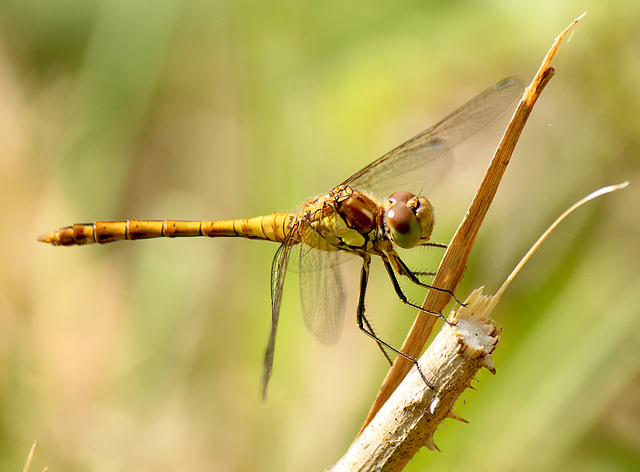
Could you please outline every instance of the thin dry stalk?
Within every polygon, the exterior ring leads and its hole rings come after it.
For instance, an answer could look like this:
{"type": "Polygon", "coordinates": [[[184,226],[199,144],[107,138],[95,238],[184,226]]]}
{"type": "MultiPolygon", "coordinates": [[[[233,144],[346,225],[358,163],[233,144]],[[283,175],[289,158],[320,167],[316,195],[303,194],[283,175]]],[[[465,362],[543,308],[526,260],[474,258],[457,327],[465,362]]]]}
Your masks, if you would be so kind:
{"type": "MultiPolygon", "coordinates": [[[[513,153],[516,144],[535,103],[549,80],[553,77],[555,70],[551,65],[560,45],[573,26],[585,15],[583,14],[572,22],[555,40],[543,61],[531,84],[526,90],[505,132],[471,204],[459,227],[449,245],[433,281],[433,286],[455,291],[463,276],[472,247],[481,224],[493,200],[500,182],[513,153]]],[[[413,366],[411,362],[399,355],[388,373],[369,412],[361,432],[371,421],[413,366]]],[[[419,356],[434,328],[438,318],[426,312],[420,312],[401,348],[402,352],[415,359],[419,356]]],[[[444,292],[431,290],[427,295],[422,307],[427,310],[441,313],[450,301],[450,296],[444,292]]]]}
{"type": "Polygon", "coordinates": [[[35,450],[37,442],[38,441],[34,441],[30,450],[27,460],[23,469],[23,472],[29,472],[30,466],[35,454],[35,450]]]}

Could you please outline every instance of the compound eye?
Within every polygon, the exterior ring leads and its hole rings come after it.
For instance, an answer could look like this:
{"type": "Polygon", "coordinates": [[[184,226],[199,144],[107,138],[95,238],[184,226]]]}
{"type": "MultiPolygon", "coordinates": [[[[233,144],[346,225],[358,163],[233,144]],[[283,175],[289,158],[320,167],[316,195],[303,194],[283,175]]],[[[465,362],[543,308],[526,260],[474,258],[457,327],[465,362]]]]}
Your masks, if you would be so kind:
{"type": "MultiPolygon", "coordinates": [[[[405,203],[394,203],[388,210],[386,216],[386,223],[392,241],[400,247],[407,249],[415,246],[420,242],[421,234],[421,227],[415,214],[405,203]]],[[[399,193],[407,193],[405,192],[396,192],[399,193]]]]}
{"type": "Polygon", "coordinates": [[[401,191],[393,193],[389,198],[390,203],[404,203],[406,204],[410,199],[415,197],[415,195],[409,192],[401,191]]]}

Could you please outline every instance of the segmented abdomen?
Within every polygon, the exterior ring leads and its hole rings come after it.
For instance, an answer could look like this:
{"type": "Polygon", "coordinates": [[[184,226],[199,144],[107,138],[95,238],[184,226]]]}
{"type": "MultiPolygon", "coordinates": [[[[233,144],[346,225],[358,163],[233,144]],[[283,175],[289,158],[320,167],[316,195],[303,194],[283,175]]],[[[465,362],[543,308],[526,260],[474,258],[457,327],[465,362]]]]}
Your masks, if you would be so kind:
{"type": "Polygon", "coordinates": [[[59,246],[82,245],[96,243],[105,243],[122,240],[145,239],[163,237],[193,237],[197,236],[220,237],[242,237],[282,242],[288,234],[295,216],[284,213],[274,213],[272,214],[246,219],[211,221],[151,220],[135,220],[98,222],[86,224],[75,224],[41,236],[37,240],[59,246]]]}

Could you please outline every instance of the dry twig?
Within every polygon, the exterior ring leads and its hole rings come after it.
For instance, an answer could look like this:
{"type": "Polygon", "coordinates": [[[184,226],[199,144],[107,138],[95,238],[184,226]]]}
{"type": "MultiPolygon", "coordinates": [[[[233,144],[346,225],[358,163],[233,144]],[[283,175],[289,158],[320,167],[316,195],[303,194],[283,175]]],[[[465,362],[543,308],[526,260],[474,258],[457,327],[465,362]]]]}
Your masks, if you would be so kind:
{"type": "MultiPolygon", "coordinates": [[[[585,15],[583,14],[572,22],[555,40],[543,61],[532,82],[526,90],[507,128],[468,210],[446,251],[433,282],[433,286],[455,291],[463,275],[474,241],[499,185],[521,133],[535,103],[549,80],[553,77],[555,70],[551,65],[562,41],[574,25],[585,15]]],[[[369,412],[362,430],[367,426],[413,366],[411,362],[402,357],[398,357],[388,373],[369,412]]],[[[400,351],[411,357],[418,358],[437,322],[437,318],[426,312],[420,312],[417,317],[400,351]]],[[[431,312],[442,312],[451,299],[446,292],[430,290],[422,306],[431,312]]]]}

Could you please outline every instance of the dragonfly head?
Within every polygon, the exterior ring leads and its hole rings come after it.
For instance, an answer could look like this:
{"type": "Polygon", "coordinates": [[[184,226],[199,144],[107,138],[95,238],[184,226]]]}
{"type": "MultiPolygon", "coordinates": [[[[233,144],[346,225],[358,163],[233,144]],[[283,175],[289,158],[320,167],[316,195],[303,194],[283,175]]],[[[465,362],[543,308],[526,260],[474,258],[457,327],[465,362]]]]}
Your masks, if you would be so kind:
{"type": "Polygon", "coordinates": [[[385,208],[385,225],[388,234],[392,241],[400,247],[407,249],[425,243],[429,240],[433,229],[434,219],[433,207],[427,199],[423,197],[419,197],[409,192],[396,192],[390,196],[385,208]]]}

